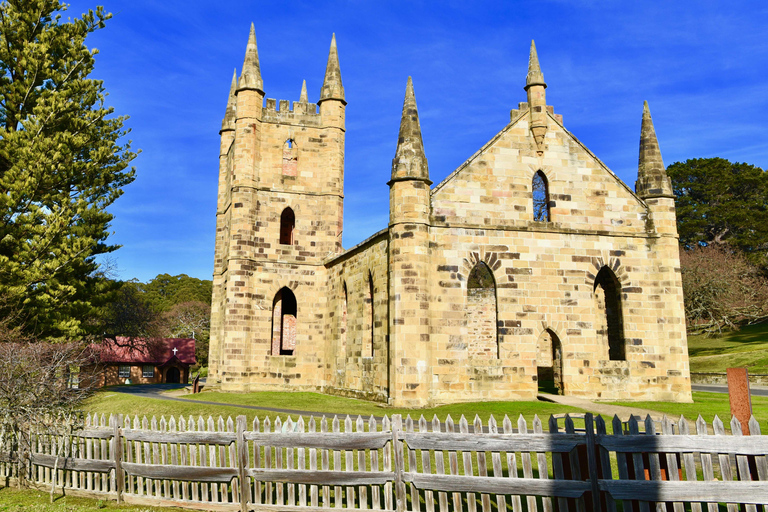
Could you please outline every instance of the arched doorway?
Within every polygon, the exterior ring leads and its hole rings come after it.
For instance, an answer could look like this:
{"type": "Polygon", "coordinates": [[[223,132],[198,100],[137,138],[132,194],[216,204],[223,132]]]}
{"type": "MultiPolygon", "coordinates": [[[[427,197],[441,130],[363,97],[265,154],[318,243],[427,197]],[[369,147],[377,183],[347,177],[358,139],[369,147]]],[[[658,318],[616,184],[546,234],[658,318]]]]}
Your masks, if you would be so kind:
{"type": "Polygon", "coordinates": [[[626,352],[624,335],[622,305],[621,300],[621,285],[613,271],[608,266],[603,266],[595,277],[594,292],[596,304],[598,325],[598,335],[607,341],[609,360],[616,361],[626,361],[626,352]]]}
{"type": "Polygon", "coordinates": [[[562,377],[563,369],[563,359],[561,342],[555,333],[548,329],[541,334],[538,342],[537,351],[537,368],[538,386],[539,392],[549,393],[563,395],[563,381],[562,377]]]}
{"type": "Polygon", "coordinates": [[[181,376],[179,368],[175,367],[169,367],[166,372],[166,383],[180,383],[181,376]]]}

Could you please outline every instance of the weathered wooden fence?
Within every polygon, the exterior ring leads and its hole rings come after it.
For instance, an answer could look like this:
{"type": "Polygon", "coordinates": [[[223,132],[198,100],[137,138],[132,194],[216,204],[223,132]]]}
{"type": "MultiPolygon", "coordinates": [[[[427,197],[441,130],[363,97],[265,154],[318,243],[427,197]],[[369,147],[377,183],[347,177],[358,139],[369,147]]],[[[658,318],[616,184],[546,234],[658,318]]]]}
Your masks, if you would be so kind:
{"type": "MultiPolygon", "coordinates": [[[[506,416],[499,426],[492,416],[485,426],[478,418],[470,425],[463,416],[459,422],[405,418],[338,419],[254,421],[249,430],[246,419],[157,419],[89,416],[84,429],[66,438],[37,434],[27,477],[35,486],[64,488],[67,492],[146,505],[169,505],[208,510],[306,512],[335,509],[410,512],[469,512],[600,510],[667,510],[718,511],[718,503],[725,503],[729,512],[768,510],[768,441],[753,418],[748,426],[752,436],[743,436],[738,420],[731,421],[729,436],[717,416],[709,427],[700,416],[693,434],[687,421],[612,421],[610,435],[602,418],[586,414],[576,427],[572,417],[550,418],[546,431],[537,417],[529,427],[522,415],[515,424],[506,416]]],[[[18,477],[13,455],[0,447],[0,482],[8,486],[18,477]]]]}

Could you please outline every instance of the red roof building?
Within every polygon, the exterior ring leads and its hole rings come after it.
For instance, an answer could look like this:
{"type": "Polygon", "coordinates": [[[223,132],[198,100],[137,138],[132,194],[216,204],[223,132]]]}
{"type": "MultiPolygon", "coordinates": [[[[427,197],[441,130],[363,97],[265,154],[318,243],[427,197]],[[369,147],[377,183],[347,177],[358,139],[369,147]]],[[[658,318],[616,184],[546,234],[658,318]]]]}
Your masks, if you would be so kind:
{"type": "Polygon", "coordinates": [[[190,338],[159,338],[131,340],[127,338],[119,337],[115,340],[106,340],[97,348],[103,374],[102,385],[165,383],[189,383],[189,367],[196,364],[195,351],[195,340],[190,338]]]}

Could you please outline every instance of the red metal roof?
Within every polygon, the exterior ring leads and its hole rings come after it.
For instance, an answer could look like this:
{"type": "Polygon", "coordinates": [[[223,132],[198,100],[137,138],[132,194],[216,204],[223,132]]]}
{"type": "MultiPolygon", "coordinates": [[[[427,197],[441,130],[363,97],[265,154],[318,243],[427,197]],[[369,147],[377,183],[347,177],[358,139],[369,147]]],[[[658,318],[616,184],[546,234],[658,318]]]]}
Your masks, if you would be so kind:
{"type": "Polygon", "coordinates": [[[187,338],[171,338],[131,339],[119,336],[116,340],[106,339],[97,349],[100,353],[101,363],[153,364],[161,367],[175,357],[183,364],[192,365],[196,364],[195,351],[195,339],[187,338]]]}

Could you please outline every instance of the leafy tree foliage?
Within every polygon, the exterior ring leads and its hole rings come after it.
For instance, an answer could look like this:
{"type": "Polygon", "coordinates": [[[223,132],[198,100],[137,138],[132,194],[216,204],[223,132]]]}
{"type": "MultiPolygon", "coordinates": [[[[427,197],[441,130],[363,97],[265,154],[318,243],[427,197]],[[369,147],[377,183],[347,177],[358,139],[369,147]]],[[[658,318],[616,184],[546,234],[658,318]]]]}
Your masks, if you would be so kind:
{"type": "Polygon", "coordinates": [[[62,22],[59,13],[67,7],[58,0],[5,0],[0,5],[0,294],[9,298],[28,330],[48,339],[80,337],[89,327],[83,319],[91,317],[94,298],[110,288],[111,284],[98,274],[94,256],[116,250],[116,246],[107,244],[109,223],[113,216],[105,210],[122,194],[122,188],[134,180],[134,171],[126,167],[136,155],[130,151],[130,143],[120,144],[120,139],[128,132],[122,127],[126,117],[112,116],[113,109],[105,107],[103,82],[87,78],[93,69],[96,50],[86,48],[85,38],[103,25],[110,16],[100,7],[68,22],[62,22]]]}
{"type": "Polygon", "coordinates": [[[167,274],[160,274],[147,283],[140,286],[152,305],[160,311],[168,311],[174,305],[186,302],[202,302],[210,305],[212,293],[212,282],[208,280],[202,280],[182,274],[174,276],[167,274]]]}
{"type": "Polygon", "coordinates": [[[711,245],[682,251],[680,257],[684,295],[686,320],[689,331],[713,334],[724,330],[737,329],[739,324],[761,322],[768,316],[768,282],[761,273],[759,268],[751,263],[744,255],[726,246],[711,245]]]}
{"type": "Polygon", "coordinates": [[[145,343],[152,338],[161,337],[191,337],[196,339],[196,356],[199,364],[203,365],[207,363],[210,332],[210,308],[213,282],[190,277],[184,274],[173,276],[166,274],[160,274],[147,283],[132,281],[117,283],[120,287],[111,297],[102,313],[105,337],[112,338],[125,337],[120,343],[132,345],[145,343]]]}
{"type": "Polygon", "coordinates": [[[193,301],[176,304],[168,311],[163,314],[163,321],[167,337],[188,337],[196,339],[196,357],[199,366],[207,364],[210,333],[210,323],[211,307],[209,302],[193,301]]]}
{"type": "Polygon", "coordinates": [[[681,244],[687,249],[703,245],[727,245],[743,252],[754,262],[764,265],[768,262],[766,255],[768,251],[768,173],[757,167],[744,163],[733,163],[721,158],[691,159],[683,163],[674,163],[667,168],[676,198],[678,229],[681,244]]]}
{"type": "Polygon", "coordinates": [[[160,312],[152,305],[140,288],[141,283],[134,281],[118,283],[119,288],[109,295],[106,307],[102,310],[100,318],[103,329],[103,337],[111,339],[116,343],[118,337],[127,338],[126,342],[132,344],[134,340],[143,340],[163,335],[164,328],[160,312]]]}

